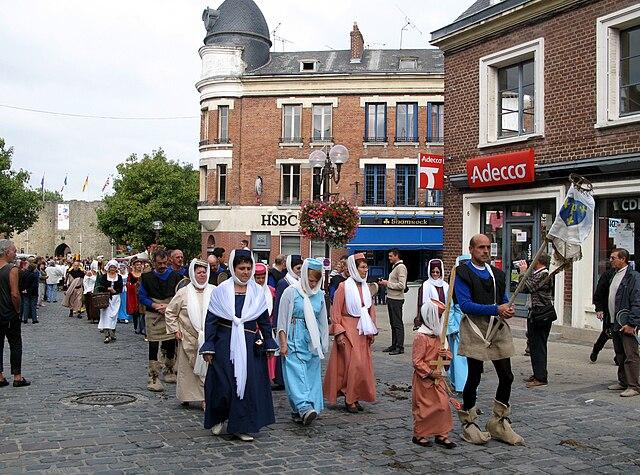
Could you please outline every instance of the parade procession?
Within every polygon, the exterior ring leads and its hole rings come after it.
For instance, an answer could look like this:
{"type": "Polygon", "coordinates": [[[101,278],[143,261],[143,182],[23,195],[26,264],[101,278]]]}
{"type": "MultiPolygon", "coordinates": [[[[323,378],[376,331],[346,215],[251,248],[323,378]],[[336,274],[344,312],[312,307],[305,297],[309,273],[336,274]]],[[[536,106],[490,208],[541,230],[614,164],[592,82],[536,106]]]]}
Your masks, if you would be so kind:
{"type": "Polygon", "coordinates": [[[305,473],[640,473],[640,267],[640,132],[640,2],[632,0],[466,0],[411,2],[326,1],[320,9],[306,1],[218,0],[213,7],[196,1],[100,4],[72,0],[55,5],[39,1],[7,4],[0,30],[5,75],[0,85],[0,473],[305,473]]]}

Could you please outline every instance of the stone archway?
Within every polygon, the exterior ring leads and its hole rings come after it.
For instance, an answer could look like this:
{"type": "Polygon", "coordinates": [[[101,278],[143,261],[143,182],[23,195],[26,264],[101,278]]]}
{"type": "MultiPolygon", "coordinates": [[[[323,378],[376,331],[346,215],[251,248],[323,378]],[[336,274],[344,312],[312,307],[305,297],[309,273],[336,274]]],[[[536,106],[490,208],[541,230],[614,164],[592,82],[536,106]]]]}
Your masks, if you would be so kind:
{"type": "Polygon", "coordinates": [[[56,247],[54,252],[54,256],[57,257],[64,257],[68,254],[72,252],[69,246],[65,243],[62,243],[56,247]]]}

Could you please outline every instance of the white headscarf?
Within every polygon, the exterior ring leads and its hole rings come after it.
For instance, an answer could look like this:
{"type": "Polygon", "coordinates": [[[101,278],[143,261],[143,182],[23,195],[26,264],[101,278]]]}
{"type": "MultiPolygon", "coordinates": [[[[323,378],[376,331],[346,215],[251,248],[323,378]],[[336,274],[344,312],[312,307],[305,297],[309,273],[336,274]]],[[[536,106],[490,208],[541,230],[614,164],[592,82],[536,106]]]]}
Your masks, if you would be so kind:
{"type": "Polygon", "coordinates": [[[286,263],[287,273],[285,276],[285,278],[289,284],[290,285],[295,285],[295,283],[299,280],[299,276],[293,271],[292,263],[291,265],[292,259],[292,255],[288,255],[286,259],[286,263]]]}
{"type": "MultiPolygon", "coordinates": [[[[262,286],[266,301],[269,315],[271,316],[273,309],[273,295],[270,288],[268,284],[268,268],[265,264],[266,273],[265,276],[265,280],[262,286]]],[[[255,270],[254,273],[255,275],[255,270]]]]}
{"type": "Polygon", "coordinates": [[[429,335],[440,336],[442,329],[442,323],[439,317],[438,307],[429,300],[424,303],[421,308],[421,314],[423,323],[417,331],[429,335]]]}
{"type": "Polygon", "coordinates": [[[263,290],[252,278],[255,268],[253,256],[249,253],[252,265],[252,272],[247,282],[242,282],[235,274],[234,262],[236,250],[230,252],[229,260],[232,279],[227,279],[212,292],[209,309],[213,314],[231,322],[230,359],[233,364],[236,381],[238,398],[243,399],[246,385],[247,373],[247,352],[244,328],[244,322],[255,320],[268,310],[263,290]],[[235,314],[235,284],[247,287],[245,298],[240,319],[235,314]]]}
{"type": "Polygon", "coordinates": [[[310,345],[311,349],[322,359],[324,359],[324,355],[322,348],[321,338],[315,314],[309,297],[318,293],[322,287],[324,276],[321,277],[316,287],[312,289],[309,284],[308,272],[311,261],[318,261],[315,259],[305,259],[302,266],[300,280],[294,286],[303,299],[303,307],[306,326],[309,332],[311,340],[310,345]]]}
{"type": "Polygon", "coordinates": [[[119,264],[117,260],[113,259],[109,260],[104,270],[107,280],[110,281],[114,282],[118,280],[118,276],[120,275],[118,271],[119,269],[119,264]],[[111,266],[117,267],[116,268],[116,274],[115,278],[112,278],[108,273],[111,266]]]}
{"type": "Polygon", "coordinates": [[[433,259],[428,262],[427,270],[429,278],[423,283],[422,290],[422,302],[425,303],[430,299],[439,300],[439,296],[436,287],[442,287],[445,297],[445,305],[449,287],[448,283],[443,280],[444,272],[444,265],[441,259],[433,259]],[[432,279],[431,274],[432,268],[435,263],[439,263],[439,267],[441,272],[441,277],[438,279],[432,279]]]}
{"type": "Polygon", "coordinates": [[[360,318],[357,327],[360,335],[376,335],[378,331],[369,314],[369,309],[372,304],[372,299],[370,291],[366,281],[366,275],[364,278],[360,277],[354,255],[350,255],[347,260],[347,265],[350,276],[345,282],[345,303],[347,312],[353,317],[360,318]],[[362,292],[362,301],[358,287],[357,282],[361,284],[362,292]]]}
{"type": "MultiPolygon", "coordinates": [[[[210,272],[210,268],[207,262],[201,261],[197,259],[193,259],[189,266],[189,277],[191,282],[187,287],[187,311],[191,324],[198,334],[198,348],[203,346],[205,339],[205,324],[207,312],[207,303],[211,300],[211,295],[215,287],[208,283],[210,272]],[[205,267],[207,271],[207,278],[204,284],[199,284],[196,279],[195,274],[195,265],[205,267]],[[202,299],[198,298],[198,291],[202,292],[202,299]]],[[[202,355],[198,353],[195,360],[194,373],[204,379],[206,376],[208,365],[204,360],[202,355]]]]}

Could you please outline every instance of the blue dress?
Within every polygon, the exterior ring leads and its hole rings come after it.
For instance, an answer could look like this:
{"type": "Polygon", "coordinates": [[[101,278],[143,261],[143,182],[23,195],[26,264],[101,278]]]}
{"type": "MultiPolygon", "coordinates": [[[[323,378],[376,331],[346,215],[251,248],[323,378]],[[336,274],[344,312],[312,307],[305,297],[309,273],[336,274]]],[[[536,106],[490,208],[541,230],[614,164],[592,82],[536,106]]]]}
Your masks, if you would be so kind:
{"type": "Polygon", "coordinates": [[[460,341],[460,324],[462,316],[462,312],[459,305],[455,302],[451,307],[447,331],[447,336],[450,349],[453,356],[448,372],[449,378],[453,387],[456,392],[462,392],[466,383],[468,372],[467,360],[465,356],[458,355],[458,349],[460,341]]]}
{"type": "Polygon", "coordinates": [[[118,322],[124,322],[128,323],[132,320],[132,316],[128,314],[126,309],[127,307],[127,297],[126,282],[127,282],[126,278],[123,278],[123,290],[121,294],[120,303],[117,319],[118,322]]]}
{"type": "MultiPolygon", "coordinates": [[[[266,310],[258,319],[244,323],[247,349],[247,380],[243,399],[238,399],[233,364],[230,359],[231,322],[208,311],[205,324],[205,341],[200,352],[215,352],[215,361],[209,365],[205,381],[205,394],[206,408],[204,422],[204,428],[209,429],[221,422],[228,420],[227,432],[232,434],[237,433],[257,433],[262,427],[275,423],[275,418],[267,367],[265,349],[274,349],[278,348],[272,336],[268,312],[266,310]],[[258,326],[263,336],[264,344],[260,347],[256,347],[255,342],[259,337],[255,330],[258,326]]],[[[245,297],[244,295],[235,295],[235,315],[240,317],[245,297]]]]}
{"type": "MultiPolygon", "coordinates": [[[[324,409],[321,373],[321,361],[318,355],[312,353],[309,349],[311,338],[305,322],[303,306],[303,299],[297,291],[295,296],[292,315],[287,336],[288,356],[282,360],[282,368],[288,399],[294,415],[302,416],[307,411],[312,409],[319,413],[324,409]]],[[[309,297],[317,319],[322,308],[324,297],[323,291],[309,297]]]]}

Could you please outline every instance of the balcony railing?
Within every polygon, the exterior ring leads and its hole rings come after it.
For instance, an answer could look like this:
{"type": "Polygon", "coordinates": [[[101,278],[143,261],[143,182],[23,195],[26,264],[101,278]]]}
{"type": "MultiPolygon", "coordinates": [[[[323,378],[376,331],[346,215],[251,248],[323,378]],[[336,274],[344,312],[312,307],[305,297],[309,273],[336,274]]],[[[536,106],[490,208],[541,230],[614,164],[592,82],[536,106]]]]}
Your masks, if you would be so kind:
{"type": "Polygon", "coordinates": [[[227,138],[218,138],[214,139],[214,143],[217,144],[230,144],[231,142],[229,137],[225,137],[227,138]]]}
{"type": "Polygon", "coordinates": [[[303,142],[301,137],[281,137],[280,139],[280,143],[293,143],[298,144],[303,142]]]}
{"type": "Polygon", "coordinates": [[[418,142],[418,138],[411,135],[403,135],[399,136],[396,136],[394,142],[397,143],[416,143],[418,142]]]}
{"type": "Polygon", "coordinates": [[[311,143],[313,144],[316,143],[332,143],[333,141],[333,137],[329,136],[314,136],[312,139],[311,143]]]}
{"type": "Polygon", "coordinates": [[[231,202],[229,201],[224,200],[218,201],[210,201],[206,200],[204,201],[198,201],[198,206],[231,206],[231,202]]]}
{"type": "Polygon", "coordinates": [[[382,202],[381,201],[369,200],[365,199],[364,201],[363,199],[363,206],[370,207],[386,207],[387,205],[386,201],[382,202]]]}
{"type": "Polygon", "coordinates": [[[435,143],[439,144],[443,143],[443,137],[441,136],[433,136],[429,137],[426,137],[425,141],[427,142],[425,143],[435,143]]]}
{"type": "Polygon", "coordinates": [[[378,137],[367,136],[363,137],[363,142],[366,143],[385,143],[387,142],[387,138],[386,136],[382,137],[378,137]]]}
{"type": "Polygon", "coordinates": [[[290,199],[285,199],[277,201],[277,206],[298,206],[301,204],[301,200],[298,198],[288,198],[290,199]]]}

